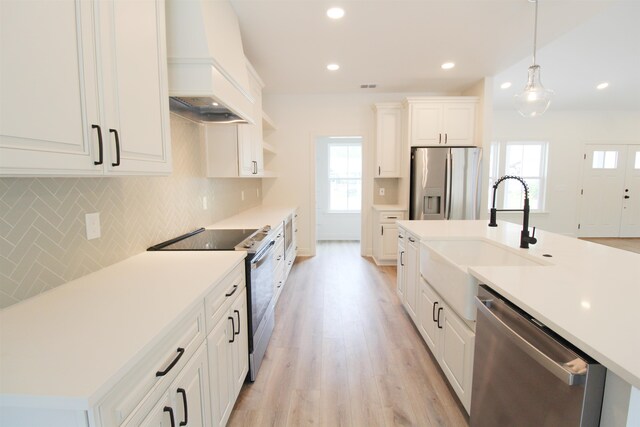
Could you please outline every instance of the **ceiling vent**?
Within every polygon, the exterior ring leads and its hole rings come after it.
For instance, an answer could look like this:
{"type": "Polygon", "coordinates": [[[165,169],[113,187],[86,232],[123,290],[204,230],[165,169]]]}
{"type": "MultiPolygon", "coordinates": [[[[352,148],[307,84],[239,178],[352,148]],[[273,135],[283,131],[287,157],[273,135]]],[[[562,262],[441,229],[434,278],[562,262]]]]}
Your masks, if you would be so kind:
{"type": "Polygon", "coordinates": [[[359,88],[364,89],[372,89],[377,87],[377,84],[363,84],[359,86],[361,87],[359,88]]]}

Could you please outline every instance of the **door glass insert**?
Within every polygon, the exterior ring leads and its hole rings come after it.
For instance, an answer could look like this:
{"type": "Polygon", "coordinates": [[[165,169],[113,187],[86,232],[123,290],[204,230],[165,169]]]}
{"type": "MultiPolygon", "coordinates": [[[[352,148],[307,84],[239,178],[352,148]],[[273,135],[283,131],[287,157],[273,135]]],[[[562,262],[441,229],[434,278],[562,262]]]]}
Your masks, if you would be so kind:
{"type": "Polygon", "coordinates": [[[592,169],[616,169],[618,160],[618,151],[594,151],[593,156],[592,169]]]}

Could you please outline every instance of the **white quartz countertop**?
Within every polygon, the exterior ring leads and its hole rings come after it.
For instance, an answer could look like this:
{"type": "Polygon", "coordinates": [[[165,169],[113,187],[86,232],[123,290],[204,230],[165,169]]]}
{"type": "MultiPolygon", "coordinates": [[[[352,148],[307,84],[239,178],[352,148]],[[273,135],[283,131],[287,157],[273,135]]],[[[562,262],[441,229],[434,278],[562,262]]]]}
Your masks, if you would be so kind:
{"type": "Polygon", "coordinates": [[[244,251],[168,251],[143,253],[78,279],[8,308],[0,312],[0,405],[36,406],[88,410],[139,361],[144,352],[151,348],[176,320],[202,302],[207,291],[247,256],[244,251]]]}
{"type": "Polygon", "coordinates": [[[399,225],[416,235],[422,240],[479,238],[505,245],[539,259],[548,265],[522,267],[468,266],[468,271],[481,282],[489,286],[635,387],[640,387],[640,334],[637,329],[640,324],[640,254],[625,251],[540,230],[536,231],[537,243],[528,249],[519,249],[520,225],[499,221],[497,228],[487,227],[487,221],[398,221],[399,225]],[[541,256],[550,253],[551,258],[541,256]]]}
{"type": "Polygon", "coordinates": [[[375,204],[374,206],[373,204],[373,209],[377,211],[407,211],[406,207],[402,205],[396,204],[391,205],[375,204]]]}
{"type": "Polygon", "coordinates": [[[295,211],[296,207],[277,207],[259,206],[244,211],[238,214],[205,227],[211,229],[218,229],[255,228],[257,229],[269,224],[272,228],[276,228],[284,219],[295,211]]]}

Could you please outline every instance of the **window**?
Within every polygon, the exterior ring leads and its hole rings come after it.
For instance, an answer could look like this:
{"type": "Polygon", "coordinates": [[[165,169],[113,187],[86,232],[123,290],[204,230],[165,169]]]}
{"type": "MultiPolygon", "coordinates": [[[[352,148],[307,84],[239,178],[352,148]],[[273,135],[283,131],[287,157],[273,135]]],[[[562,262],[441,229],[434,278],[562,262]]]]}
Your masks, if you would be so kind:
{"type": "MultiPolygon", "coordinates": [[[[522,177],[528,185],[531,211],[540,211],[544,210],[546,183],[546,173],[548,144],[544,142],[534,142],[530,141],[522,142],[503,141],[492,143],[490,151],[489,204],[490,208],[492,204],[493,185],[498,178],[504,175],[514,175],[522,177]]],[[[506,180],[501,184],[496,197],[496,208],[501,209],[519,209],[523,207],[524,194],[522,185],[517,180],[506,180]]]]}
{"type": "Polygon", "coordinates": [[[361,144],[347,143],[329,143],[329,210],[332,211],[342,211],[357,212],[361,210],[362,152],[361,144]]]}
{"type": "Polygon", "coordinates": [[[593,154],[592,169],[616,169],[618,160],[618,151],[594,151],[593,154]]]}

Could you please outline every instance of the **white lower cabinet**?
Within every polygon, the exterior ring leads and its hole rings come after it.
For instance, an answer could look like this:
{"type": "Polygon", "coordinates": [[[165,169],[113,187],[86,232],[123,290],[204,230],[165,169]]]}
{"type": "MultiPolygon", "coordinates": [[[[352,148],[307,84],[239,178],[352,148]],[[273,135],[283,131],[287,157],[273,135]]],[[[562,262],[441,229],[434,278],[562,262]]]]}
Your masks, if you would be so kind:
{"type": "Polygon", "coordinates": [[[230,414],[248,371],[248,341],[247,318],[246,288],[237,297],[227,312],[223,313],[207,339],[210,366],[209,379],[211,390],[212,421],[214,426],[224,426],[228,421],[230,414]]]}
{"type": "Polygon", "coordinates": [[[420,284],[417,326],[424,340],[441,367],[450,384],[458,396],[467,412],[470,411],[473,356],[475,341],[475,333],[471,326],[461,319],[423,278],[420,278],[420,284]]]}
{"type": "Polygon", "coordinates": [[[417,322],[418,302],[418,295],[419,285],[418,281],[419,277],[419,241],[415,236],[405,231],[406,247],[406,256],[404,261],[406,265],[405,274],[405,306],[407,309],[414,322],[417,322]]]}
{"type": "Polygon", "coordinates": [[[127,422],[123,426],[155,427],[191,426],[211,426],[211,414],[208,403],[210,399],[208,377],[208,368],[205,345],[203,344],[167,391],[145,417],[140,421],[136,414],[127,422]]]}
{"type": "Polygon", "coordinates": [[[405,247],[405,235],[406,233],[404,229],[400,228],[398,230],[397,257],[397,286],[396,290],[399,298],[401,302],[404,302],[404,296],[406,284],[406,271],[405,256],[406,252],[405,247]]]}
{"type": "Polygon", "coordinates": [[[389,211],[374,211],[373,252],[374,261],[379,265],[392,265],[397,263],[397,251],[398,229],[397,221],[404,219],[405,215],[404,211],[391,210],[389,211]]]}

